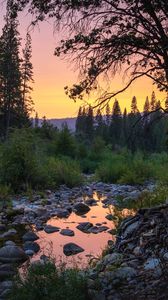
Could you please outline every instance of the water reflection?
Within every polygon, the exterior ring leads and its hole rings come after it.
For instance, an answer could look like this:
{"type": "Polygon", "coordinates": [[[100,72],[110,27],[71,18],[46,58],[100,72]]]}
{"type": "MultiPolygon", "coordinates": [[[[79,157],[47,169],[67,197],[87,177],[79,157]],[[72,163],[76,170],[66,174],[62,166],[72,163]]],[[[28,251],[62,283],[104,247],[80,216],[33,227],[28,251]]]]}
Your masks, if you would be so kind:
{"type": "MultiPolygon", "coordinates": [[[[116,214],[116,207],[111,205],[105,208],[102,202],[106,197],[95,192],[93,195],[93,199],[96,200],[96,205],[92,206],[90,211],[86,215],[82,216],[76,215],[73,211],[67,219],[59,219],[56,217],[51,218],[47,223],[53,226],[61,227],[59,229],[70,229],[74,231],[75,235],[70,237],[68,236],[64,236],[57,232],[49,234],[43,231],[38,232],[39,238],[40,238],[37,242],[39,243],[41,250],[37,255],[33,257],[33,260],[39,258],[42,254],[47,255],[54,257],[57,261],[61,261],[66,262],[67,265],[77,264],[78,265],[86,265],[91,257],[99,257],[107,245],[108,240],[115,241],[115,235],[112,235],[107,231],[96,234],[92,233],[84,233],[77,229],[76,227],[79,223],[84,222],[89,222],[94,225],[98,224],[105,225],[110,229],[116,229],[117,221],[111,221],[106,219],[105,216],[110,213],[116,214]],[[63,246],[68,242],[72,242],[82,247],[85,251],[73,257],[66,257],[63,253],[63,246]]],[[[123,209],[121,213],[124,218],[133,212],[127,209],[123,209]]],[[[85,195],[83,196],[84,202],[90,198],[85,195]]]]}

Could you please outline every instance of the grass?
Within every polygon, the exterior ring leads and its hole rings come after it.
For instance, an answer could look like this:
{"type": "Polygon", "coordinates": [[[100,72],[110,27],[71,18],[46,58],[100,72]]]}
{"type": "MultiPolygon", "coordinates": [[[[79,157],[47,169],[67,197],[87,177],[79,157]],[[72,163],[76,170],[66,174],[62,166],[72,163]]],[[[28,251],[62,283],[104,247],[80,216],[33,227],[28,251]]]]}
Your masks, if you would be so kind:
{"type": "Polygon", "coordinates": [[[60,269],[56,267],[53,261],[47,261],[44,265],[40,264],[34,265],[29,268],[27,274],[23,277],[19,276],[15,279],[15,283],[13,289],[10,294],[9,300],[35,300],[39,299],[44,300],[90,300],[87,291],[87,286],[86,279],[85,275],[76,269],[68,269],[62,268],[60,269]]]}

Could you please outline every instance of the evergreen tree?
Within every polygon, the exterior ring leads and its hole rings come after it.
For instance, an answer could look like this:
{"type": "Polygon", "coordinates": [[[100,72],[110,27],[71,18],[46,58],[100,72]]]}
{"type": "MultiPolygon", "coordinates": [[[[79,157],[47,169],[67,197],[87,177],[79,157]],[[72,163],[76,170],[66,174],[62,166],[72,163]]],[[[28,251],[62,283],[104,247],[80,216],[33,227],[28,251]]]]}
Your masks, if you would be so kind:
{"type": "Polygon", "coordinates": [[[29,117],[27,112],[27,108],[23,104],[22,80],[21,63],[22,61],[19,55],[20,41],[20,36],[18,30],[18,22],[16,18],[15,19],[11,11],[12,1],[7,1],[7,11],[5,19],[5,24],[3,28],[1,37],[0,38],[0,81],[1,85],[0,100],[0,109],[1,113],[0,120],[1,133],[3,137],[7,138],[10,127],[21,127],[28,123],[29,117]]]}
{"type": "Polygon", "coordinates": [[[156,98],[155,93],[153,90],[151,97],[150,106],[150,110],[153,111],[155,110],[156,106],[156,98]]]}
{"type": "Polygon", "coordinates": [[[120,107],[119,103],[117,99],[116,98],[113,105],[112,116],[110,127],[110,131],[111,141],[113,145],[120,145],[121,143],[122,124],[122,116],[120,107]]]}
{"type": "Polygon", "coordinates": [[[76,121],[76,134],[79,135],[80,135],[83,129],[82,126],[82,107],[79,107],[79,109],[76,121]]]}
{"type": "Polygon", "coordinates": [[[106,107],[106,124],[109,128],[110,125],[111,115],[109,103],[108,103],[106,107]]]}
{"type": "Polygon", "coordinates": [[[103,119],[101,112],[100,108],[99,110],[98,108],[97,113],[95,118],[96,124],[96,133],[97,135],[102,136],[103,134],[103,128],[104,130],[103,126],[104,128],[103,124],[104,126],[103,122],[104,124],[103,119]]]}
{"type": "Polygon", "coordinates": [[[150,110],[150,105],[148,96],[147,96],[145,101],[144,108],[144,114],[148,114],[150,110]]]}
{"type": "Polygon", "coordinates": [[[35,123],[34,121],[35,126],[34,124],[35,128],[37,128],[39,127],[39,119],[37,111],[35,117],[35,123]]]}
{"type": "Polygon", "coordinates": [[[133,114],[137,114],[139,111],[137,107],[137,100],[135,96],[133,96],[131,104],[131,113],[133,114]]]}
{"type": "Polygon", "coordinates": [[[165,102],[165,108],[167,112],[168,110],[168,94],[167,94],[165,102]]]}
{"type": "Polygon", "coordinates": [[[30,94],[32,90],[31,83],[33,83],[34,82],[33,77],[33,66],[31,62],[32,53],[31,38],[30,34],[28,32],[26,36],[26,40],[25,49],[23,50],[23,54],[22,73],[22,111],[26,110],[24,111],[27,113],[28,113],[32,111],[32,103],[33,105],[32,99],[30,94]]]}
{"type": "Polygon", "coordinates": [[[93,138],[94,130],[94,124],[93,109],[90,105],[87,111],[84,123],[85,127],[84,131],[87,139],[90,140],[94,139],[93,138]]]}

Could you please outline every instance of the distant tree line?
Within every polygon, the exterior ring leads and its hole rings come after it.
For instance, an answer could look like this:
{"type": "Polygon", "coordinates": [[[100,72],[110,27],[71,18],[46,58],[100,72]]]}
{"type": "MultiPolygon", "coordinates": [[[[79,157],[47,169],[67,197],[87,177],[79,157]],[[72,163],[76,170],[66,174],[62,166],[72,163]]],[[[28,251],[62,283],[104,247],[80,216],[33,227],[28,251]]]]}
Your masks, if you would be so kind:
{"type": "Polygon", "coordinates": [[[160,101],[156,99],[155,92],[152,92],[151,99],[147,96],[144,105],[143,112],[140,112],[137,105],[137,98],[134,96],[131,103],[131,110],[128,114],[126,107],[122,114],[119,102],[116,98],[115,100],[112,109],[107,104],[105,115],[99,108],[94,116],[92,106],[88,107],[90,108],[80,107],[79,110],[76,123],[76,135],[79,140],[84,140],[89,143],[92,142],[95,137],[101,137],[107,144],[111,144],[113,149],[117,149],[123,147],[127,147],[131,150],[134,151],[138,149],[145,151],[161,151],[166,150],[167,146],[168,120],[167,114],[164,112],[168,111],[168,96],[165,101],[165,108],[163,113],[160,101]]]}

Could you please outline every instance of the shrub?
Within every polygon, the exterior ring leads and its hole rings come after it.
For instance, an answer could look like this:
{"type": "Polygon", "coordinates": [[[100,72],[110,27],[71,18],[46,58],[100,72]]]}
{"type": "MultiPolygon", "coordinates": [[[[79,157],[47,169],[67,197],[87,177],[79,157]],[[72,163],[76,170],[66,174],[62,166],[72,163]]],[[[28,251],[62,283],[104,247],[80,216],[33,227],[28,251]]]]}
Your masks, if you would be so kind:
{"type": "Polygon", "coordinates": [[[53,187],[54,187],[58,186],[62,184],[66,184],[68,187],[72,187],[81,184],[83,180],[80,169],[79,164],[75,161],[67,157],[61,158],[55,158],[51,157],[48,161],[46,167],[47,176],[48,186],[53,187]]]}
{"type": "Polygon", "coordinates": [[[36,146],[33,140],[33,136],[31,131],[20,131],[18,129],[2,147],[0,172],[1,174],[1,180],[2,184],[10,185],[13,190],[16,191],[20,189],[26,189],[27,186],[35,186],[38,182],[40,174],[40,164],[37,159],[38,156],[36,152],[36,146]]]}
{"type": "Polygon", "coordinates": [[[108,156],[100,163],[100,164],[96,172],[96,176],[100,179],[105,182],[112,182],[114,183],[118,181],[124,173],[126,168],[126,164],[125,159],[122,155],[115,154],[106,155],[108,156]]]}
{"type": "Polygon", "coordinates": [[[9,297],[10,300],[35,300],[39,299],[44,300],[89,300],[87,292],[86,284],[86,280],[85,276],[81,274],[78,270],[74,269],[60,269],[56,268],[54,262],[48,262],[43,265],[39,264],[40,265],[35,265],[29,268],[27,274],[25,278],[21,277],[21,276],[16,279],[14,287],[9,297]]]}

